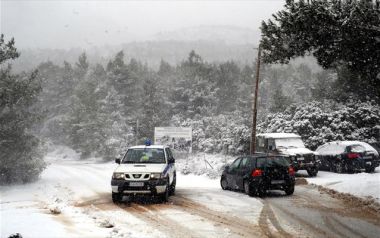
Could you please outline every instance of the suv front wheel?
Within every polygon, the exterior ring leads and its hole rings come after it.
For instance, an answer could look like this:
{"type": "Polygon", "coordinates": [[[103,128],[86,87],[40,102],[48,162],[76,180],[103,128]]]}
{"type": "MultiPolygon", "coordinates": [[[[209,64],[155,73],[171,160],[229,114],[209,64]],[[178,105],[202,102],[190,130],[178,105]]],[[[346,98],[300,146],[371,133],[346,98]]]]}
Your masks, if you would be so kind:
{"type": "Polygon", "coordinates": [[[116,193],[112,192],[112,199],[113,203],[119,203],[122,199],[121,195],[118,193],[116,193]]]}
{"type": "Polygon", "coordinates": [[[311,177],[315,177],[316,176],[318,172],[318,168],[316,167],[310,167],[312,168],[308,168],[307,171],[308,175],[311,177]]]}
{"type": "Polygon", "coordinates": [[[171,183],[170,188],[169,195],[175,195],[176,181],[176,174],[174,173],[172,185],[171,183]]]}
{"type": "Polygon", "coordinates": [[[169,179],[167,179],[167,181],[165,191],[164,193],[160,195],[161,202],[164,203],[168,202],[169,198],[169,187],[170,187],[169,183],[169,179]]]}

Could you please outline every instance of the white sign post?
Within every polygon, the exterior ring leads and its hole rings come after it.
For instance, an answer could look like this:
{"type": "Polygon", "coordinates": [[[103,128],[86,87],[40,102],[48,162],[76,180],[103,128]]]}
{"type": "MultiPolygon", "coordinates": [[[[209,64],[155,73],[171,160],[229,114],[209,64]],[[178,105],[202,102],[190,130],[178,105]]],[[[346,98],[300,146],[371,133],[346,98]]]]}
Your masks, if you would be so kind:
{"type": "Polygon", "coordinates": [[[157,144],[166,145],[173,149],[177,151],[183,152],[187,152],[191,153],[192,151],[192,128],[190,127],[155,127],[154,136],[154,144],[157,144]]]}

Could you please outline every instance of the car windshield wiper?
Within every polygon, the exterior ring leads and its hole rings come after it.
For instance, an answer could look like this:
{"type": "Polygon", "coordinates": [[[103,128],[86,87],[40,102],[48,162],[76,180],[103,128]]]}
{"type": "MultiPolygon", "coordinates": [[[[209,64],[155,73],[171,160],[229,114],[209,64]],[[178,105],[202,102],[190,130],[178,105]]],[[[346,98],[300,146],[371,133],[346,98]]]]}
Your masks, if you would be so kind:
{"type": "Polygon", "coordinates": [[[134,161],[124,161],[121,163],[130,164],[137,163],[134,161]]]}

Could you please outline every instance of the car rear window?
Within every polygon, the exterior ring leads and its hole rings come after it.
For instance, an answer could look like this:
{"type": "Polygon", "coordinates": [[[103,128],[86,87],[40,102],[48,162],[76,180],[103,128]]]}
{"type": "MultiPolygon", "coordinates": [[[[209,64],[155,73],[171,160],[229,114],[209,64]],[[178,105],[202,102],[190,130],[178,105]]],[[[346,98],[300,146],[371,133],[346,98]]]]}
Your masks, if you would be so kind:
{"type": "Polygon", "coordinates": [[[279,166],[284,167],[288,167],[289,165],[288,161],[283,157],[260,157],[262,158],[257,158],[256,168],[274,167],[278,167],[279,166]]]}
{"type": "Polygon", "coordinates": [[[349,152],[358,153],[362,153],[366,151],[366,150],[363,146],[359,145],[354,145],[350,146],[347,148],[349,152]]]}

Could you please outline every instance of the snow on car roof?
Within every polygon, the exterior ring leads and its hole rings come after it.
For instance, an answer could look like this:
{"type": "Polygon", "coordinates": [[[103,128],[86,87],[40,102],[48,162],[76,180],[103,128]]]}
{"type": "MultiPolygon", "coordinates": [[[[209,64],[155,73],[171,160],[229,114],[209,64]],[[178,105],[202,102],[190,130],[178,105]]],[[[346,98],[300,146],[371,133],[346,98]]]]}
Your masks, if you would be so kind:
{"type": "Polygon", "coordinates": [[[327,149],[330,153],[335,152],[335,154],[339,154],[344,152],[345,147],[353,145],[359,145],[363,146],[366,150],[366,151],[370,151],[376,153],[374,154],[378,154],[378,152],[372,146],[367,143],[359,141],[334,141],[321,145],[323,146],[318,147],[316,151],[320,152],[319,151],[324,149],[328,145],[336,145],[336,149],[334,150],[331,148],[327,149]]]}
{"type": "Polygon", "coordinates": [[[368,151],[372,151],[377,152],[372,146],[365,142],[357,141],[337,141],[335,142],[346,146],[353,145],[361,145],[368,151]]]}
{"type": "Polygon", "coordinates": [[[129,147],[129,149],[141,149],[148,148],[163,149],[167,147],[168,146],[160,145],[152,145],[148,146],[144,145],[139,145],[135,146],[129,147]]]}
{"type": "Polygon", "coordinates": [[[275,138],[273,139],[280,138],[301,138],[300,136],[294,133],[260,133],[262,134],[257,134],[257,136],[260,136],[266,138],[275,138]]]}

